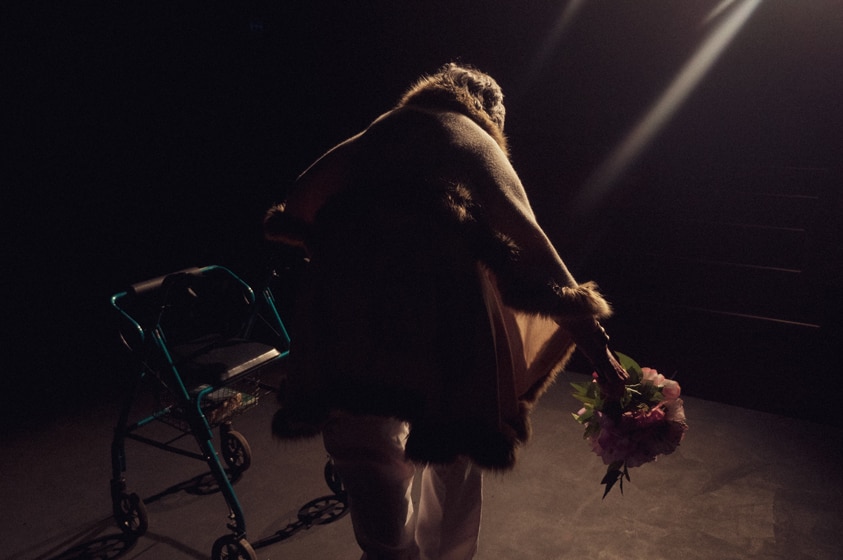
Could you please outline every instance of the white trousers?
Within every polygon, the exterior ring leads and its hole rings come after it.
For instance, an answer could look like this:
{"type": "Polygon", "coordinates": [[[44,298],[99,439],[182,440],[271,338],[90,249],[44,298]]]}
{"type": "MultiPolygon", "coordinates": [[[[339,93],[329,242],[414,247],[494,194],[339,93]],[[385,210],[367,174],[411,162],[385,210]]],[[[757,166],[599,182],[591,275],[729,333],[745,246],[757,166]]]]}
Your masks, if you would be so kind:
{"type": "Polygon", "coordinates": [[[334,463],[334,467],[348,494],[350,512],[356,540],[364,552],[361,560],[468,560],[476,554],[480,525],[482,497],[482,471],[466,458],[447,465],[429,465],[422,468],[418,512],[413,507],[412,490],[417,466],[405,459],[404,449],[409,430],[407,423],[389,418],[338,413],[333,415],[323,432],[324,444],[334,463]]]}

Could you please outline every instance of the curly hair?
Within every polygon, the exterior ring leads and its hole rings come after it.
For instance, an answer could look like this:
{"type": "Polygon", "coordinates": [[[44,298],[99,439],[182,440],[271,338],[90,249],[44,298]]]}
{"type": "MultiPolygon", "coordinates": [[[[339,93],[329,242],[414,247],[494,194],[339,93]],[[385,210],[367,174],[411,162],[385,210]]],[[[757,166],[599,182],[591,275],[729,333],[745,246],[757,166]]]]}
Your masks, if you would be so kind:
{"type": "Polygon", "coordinates": [[[499,85],[492,77],[470,65],[460,64],[452,62],[444,65],[435,73],[421,78],[405,92],[396,107],[412,105],[458,111],[468,116],[495,138],[499,145],[506,151],[506,142],[503,133],[505,117],[504,95],[499,85]]]}

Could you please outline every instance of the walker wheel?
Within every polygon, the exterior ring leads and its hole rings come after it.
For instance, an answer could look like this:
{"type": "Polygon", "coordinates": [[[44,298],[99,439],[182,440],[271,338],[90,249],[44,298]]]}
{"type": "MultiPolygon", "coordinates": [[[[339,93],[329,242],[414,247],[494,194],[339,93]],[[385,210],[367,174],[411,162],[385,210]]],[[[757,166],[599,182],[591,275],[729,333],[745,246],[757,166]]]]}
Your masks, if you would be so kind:
{"type": "Polygon", "coordinates": [[[144,503],[136,493],[128,494],[124,492],[118,495],[114,501],[113,506],[114,519],[121,530],[126,534],[136,538],[142,536],[148,530],[148,514],[144,503]]]}
{"type": "Polygon", "coordinates": [[[222,444],[222,454],[224,461],[229,468],[236,473],[240,473],[248,469],[251,464],[251,450],[247,440],[241,433],[233,430],[229,430],[221,434],[222,444]]]}
{"type": "Polygon", "coordinates": [[[213,546],[211,560],[257,560],[257,556],[251,545],[243,538],[239,538],[234,535],[226,535],[216,540],[213,546]]]}
{"type": "Polygon", "coordinates": [[[337,495],[342,497],[345,493],[345,489],[341,480],[337,474],[332,461],[329,459],[326,463],[324,469],[324,478],[328,487],[337,495]]]}

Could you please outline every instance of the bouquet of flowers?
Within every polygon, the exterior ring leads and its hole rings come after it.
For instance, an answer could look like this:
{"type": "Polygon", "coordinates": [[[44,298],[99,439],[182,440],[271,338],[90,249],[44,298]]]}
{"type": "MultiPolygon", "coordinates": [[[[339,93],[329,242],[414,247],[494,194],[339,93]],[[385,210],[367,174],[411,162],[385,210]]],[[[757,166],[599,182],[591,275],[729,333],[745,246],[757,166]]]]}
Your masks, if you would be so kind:
{"type": "Polygon", "coordinates": [[[630,480],[628,469],[656,460],[658,456],[672,453],[679,445],[688,429],[678,382],[666,378],[654,369],[639,366],[633,359],[616,352],[617,359],[629,375],[622,396],[608,399],[595,372],[592,382],[570,383],[575,390],[574,397],[584,405],[573,417],[585,427],[584,438],[590,442],[592,449],[608,466],[606,474],[601,483],[605,485],[604,498],[617,482],[623,494],[623,479],[630,480]]]}

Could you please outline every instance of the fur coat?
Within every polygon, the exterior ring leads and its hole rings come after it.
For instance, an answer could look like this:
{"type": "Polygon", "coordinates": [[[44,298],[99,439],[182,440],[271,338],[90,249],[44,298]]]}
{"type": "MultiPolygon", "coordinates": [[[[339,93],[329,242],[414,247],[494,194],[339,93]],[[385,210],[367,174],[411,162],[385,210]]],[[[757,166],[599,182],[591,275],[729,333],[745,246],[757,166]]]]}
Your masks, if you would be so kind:
{"type": "Polygon", "coordinates": [[[270,210],[264,223],[268,239],[305,247],[311,257],[291,330],[293,337],[285,401],[274,417],[273,432],[280,437],[315,435],[331,410],[392,416],[411,423],[406,452],[410,459],[422,462],[448,462],[464,454],[485,468],[504,469],[514,465],[517,448],[530,437],[529,411],[570,356],[574,344],[564,325],[584,318],[609,316],[609,306],[591,283],[577,284],[536,220],[522,185],[509,160],[502,134],[483,115],[441,104],[410,101],[378,118],[367,129],[329,151],[298,178],[285,203],[270,210]]]}

